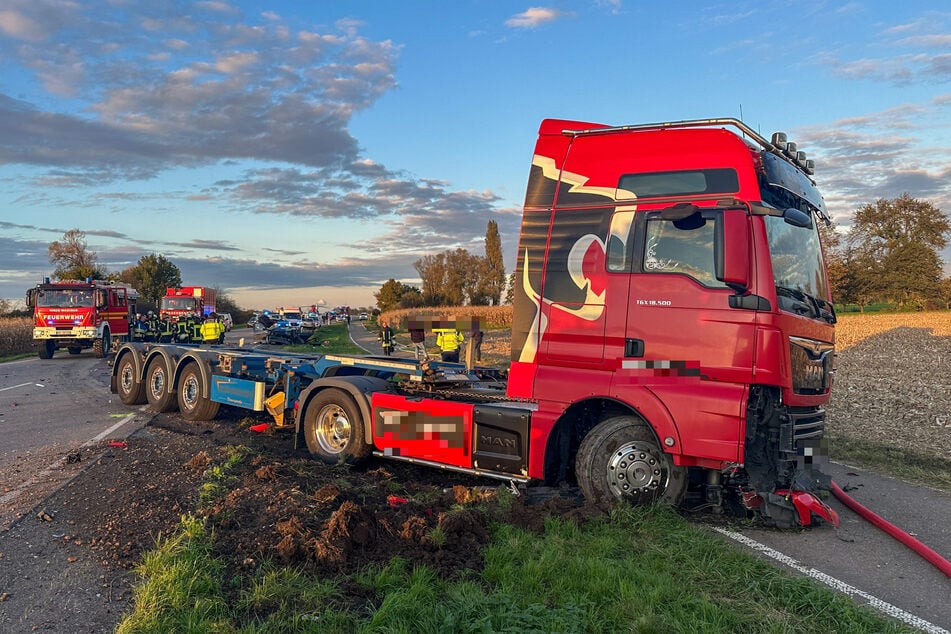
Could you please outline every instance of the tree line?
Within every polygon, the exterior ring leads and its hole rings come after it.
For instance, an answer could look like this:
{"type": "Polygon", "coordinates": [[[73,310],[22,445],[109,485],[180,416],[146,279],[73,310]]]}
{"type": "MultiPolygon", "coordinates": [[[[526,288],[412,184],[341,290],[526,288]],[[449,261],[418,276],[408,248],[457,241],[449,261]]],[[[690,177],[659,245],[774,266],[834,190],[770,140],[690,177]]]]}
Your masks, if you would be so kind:
{"type": "MultiPolygon", "coordinates": [[[[88,278],[126,283],[135,288],[138,294],[138,306],[141,312],[148,310],[157,310],[161,299],[169,287],[182,287],[181,270],[163,255],[151,254],[140,257],[137,263],[118,272],[110,272],[98,262],[98,255],[87,246],[86,233],[76,228],[65,232],[61,240],[51,242],[48,248],[48,258],[54,269],[52,277],[59,280],[82,280],[88,278]]],[[[232,314],[236,320],[242,319],[247,311],[238,307],[232,298],[217,289],[217,311],[232,314]]]]}
{"type": "Polygon", "coordinates": [[[840,305],[857,305],[861,311],[871,304],[889,304],[901,310],[939,308],[948,308],[951,303],[951,277],[943,277],[943,262],[939,251],[947,246],[951,228],[951,221],[932,203],[912,198],[907,192],[894,199],[881,199],[863,206],[855,213],[851,227],[843,234],[833,226],[820,226],[820,236],[824,249],[834,301],[840,305]]]}
{"type": "Polygon", "coordinates": [[[374,295],[377,306],[381,312],[401,308],[412,308],[434,306],[486,305],[500,305],[506,285],[506,279],[500,235],[497,222],[492,220],[488,222],[484,243],[484,256],[473,255],[463,247],[421,257],[413,264],[421,280],[421,287],[405,284],[392,278],[386,281],[374,295]]]}

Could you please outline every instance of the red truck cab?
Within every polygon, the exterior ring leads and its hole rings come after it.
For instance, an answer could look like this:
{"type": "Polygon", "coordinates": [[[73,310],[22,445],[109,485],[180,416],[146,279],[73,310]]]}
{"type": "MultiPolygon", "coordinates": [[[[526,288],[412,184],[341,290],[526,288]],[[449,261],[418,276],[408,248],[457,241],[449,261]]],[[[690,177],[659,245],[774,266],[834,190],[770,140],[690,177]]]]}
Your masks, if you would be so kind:
{"type": "Polygon", "coordinates": [[[161,298],[159,314],[161,320],[176,321],[185,317],[190,316],[200,319],[207,318],[209,314],[216,311],[216,290],[212,288],[191,286],[183,287],[168,287],[165,296],[161,298]]]}
{"type": "Polygon", "coordinates": [[[26,300],[34,315],[33,339],[38,348],[38,356],[42,359],[50,359],[57,348],[66,348],[72,354],[79,354],[84,348],[93,348],[96,356],[102,358],[111,350],[113,339],[128,338],[130,322],[134,315],[137,296],[135,289],[123,284],[97,280],[65,280],[51,281],[47,277],[44,282],[28,290],[26,300]]]}
{"type": "Polygon", "coordinates": [[[816,483],[811,461],[823,452],[819,443],[831,387],[835,318],[816,224],[827,219],[824,203],[811,178],[812,163],[779,133],[769,142],[737,120],[725,119],[613,127],[573,121],[547,120],[541,124],[527,190],[517,262],[512,354],[508,396],[538,403],[531,424],[528,474],[552,482],[575,478],[589,497],[650,496],[680,502],[691,470],[702,472],[708,504],[722,504],[725,486],[742,505],[784,505],[816,483]]]}

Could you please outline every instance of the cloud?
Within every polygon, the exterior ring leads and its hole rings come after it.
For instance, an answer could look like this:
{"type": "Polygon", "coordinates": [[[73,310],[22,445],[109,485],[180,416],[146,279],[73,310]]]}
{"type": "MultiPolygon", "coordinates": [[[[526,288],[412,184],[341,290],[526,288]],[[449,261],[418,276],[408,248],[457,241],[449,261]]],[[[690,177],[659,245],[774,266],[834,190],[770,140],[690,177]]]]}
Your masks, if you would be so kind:
{"type": "Polygon", "coordinates": [[[946,126],[946,117],[937,102],[935,106],[907,105],[836,121],[828,125],[808,127],[795,131],[794,139],[816,162],[816,178],[830,212],[840,224],[848,225],[852,215],[858,208],[881,198],[890,199],[907,192],[914,197],[928,200],[946,212],[951,211],[951,167],[945,161],[949,148],[943,145],[945,137],[933,134],[946,126]]]}
{"type": "Polygon", "coordinates": [[[946,52],[951,45],[951,38],[945,25],[948,21],[948,14],[937,12],[929,12],[916,21],[884,28],[873,41],[873,47],[882,51],[879,56],[867,56],[856,59],[847,59],[841,52],[823,51],[814,57],[817,62],[828,67],[835,76],[848,79],[873,81],[889,83],[899,86],[905,86],[921,82],[940,83],[951,81],[951,53],[946,52]]]}
{"type": "Polygon", "coordinates": [[[314,166],[340,166],[358,159],[358,146],[348,129],[353,114],[368,107],[395,85],[394,66],[400,50],[389,41],[374,42],[360,36],[352,23],[333,33],[295,32],[271,13],[262,24],[236,22],[224,3],[201,3],[194,14],[183,14],[170,3],[136,3],[125,8],[132,14],[117,23],[111,2],[90,3],[89,7],[67,6],[59,20],[43,21],[54,3],[41,0],[19,6],[20,19],[7,19],[7,28],[34,20],[48,27],[26,42],[0,41],[0,55],[16,61],[44,83],[47,93],[18,100],[0,94],[0,163],[48,166],[61,170],[43,185],[71,187],[132,178],[145,179],[173,167],[191,167],[232,159],[264,160],[314,166]],[[79,96],[85,107],[59,112],[39,108],[52,95],[79,96]],[[122,27],[137,21],[145,30],[122,27]]]}
{"type": "Polygon", "coordinates": [[[531,29],[536,28],[544,24],[552,22],[567,15],[566,13],[557,9],[542,7],[531,7],[525,11],[515,15],[506,20],[505,25],[512,28],[524,28],[531,29]]]}

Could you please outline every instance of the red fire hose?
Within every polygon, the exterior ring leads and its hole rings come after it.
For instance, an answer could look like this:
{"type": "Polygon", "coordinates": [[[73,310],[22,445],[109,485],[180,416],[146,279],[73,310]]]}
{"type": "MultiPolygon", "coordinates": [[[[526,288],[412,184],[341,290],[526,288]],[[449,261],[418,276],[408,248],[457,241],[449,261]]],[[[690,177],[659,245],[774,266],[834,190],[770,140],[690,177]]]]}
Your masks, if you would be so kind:
{"type": "Polygon", "coordinates": [[[845,493],[843,489],[832,481],[832,491],[835,496],[848,507],[869,522],[887,534],[911,549],[946,575],[951,579],[951,562],[944,558],[935,551],[893,524],[877,515],[845,493]]]}

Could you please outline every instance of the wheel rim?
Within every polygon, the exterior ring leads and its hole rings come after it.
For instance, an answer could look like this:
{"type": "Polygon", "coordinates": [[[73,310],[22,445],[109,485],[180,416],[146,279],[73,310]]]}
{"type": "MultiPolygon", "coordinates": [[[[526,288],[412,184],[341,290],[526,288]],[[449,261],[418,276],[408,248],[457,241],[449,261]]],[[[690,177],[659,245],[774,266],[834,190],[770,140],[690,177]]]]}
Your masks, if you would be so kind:
{"type": "Polygon", "coordinates": [[[149,388],[151,394],[155,400],[159,400],[164,396],[166,383],[165,378],[165,372],[164,367],[159,366],[150,373],[149,388]]]}
{"type": "Polygon", "coordinates": [[[197,407],[200,396],[200,386],[197,378],[193,375],[189,375],[182,383],[181,391],[182,401],[181,405],[187,410],[192,410],[197,407]]]}
{"type": "Polygon", "coordinates": [[[666,486],[669,475],[666,463],[652,444],[639,441],[632,441],[621,446],[614,453],[608,463],[606,475],[609,487],[616,497],[638,496],[646,494],[654,495],[662,491],[666,486]]]}
{"type": "Polygon", "coordinates": [[[135,382],[134,377],[134,372],[130,363],[124,363],[120,373],[120,383],[122,391],[127,394],[133,390],[135,382]]]}
{"type": "Polygon", "coordinates": [[[321,448],[327,453],[336,454],[343,452],[349,442],[351,431],[351,424],[345,411],[337,405],[331,404],[322,408],[317,415],[316,439],[321,448]]]}

